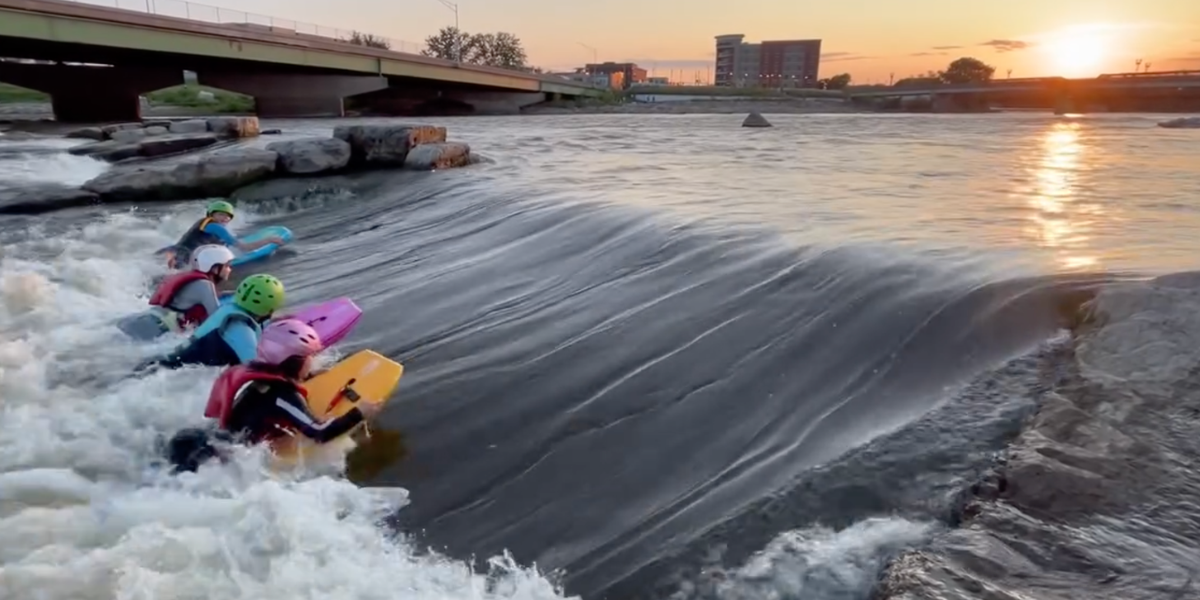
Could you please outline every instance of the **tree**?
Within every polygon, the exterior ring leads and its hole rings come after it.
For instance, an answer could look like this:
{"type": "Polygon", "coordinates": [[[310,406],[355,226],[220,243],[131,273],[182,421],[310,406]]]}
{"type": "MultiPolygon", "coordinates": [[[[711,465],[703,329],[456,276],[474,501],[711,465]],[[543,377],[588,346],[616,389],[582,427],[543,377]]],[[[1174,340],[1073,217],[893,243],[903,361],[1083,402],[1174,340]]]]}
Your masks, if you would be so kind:
{"type": "Polygon", "coordinates": [[[420,53],[427,56],[451,60],[458,60],[460,48],[462,52],[464,60],[471,44],[472,36],[452,26],[444,27],[436,34],[426,37],[426,48],[420,53]]]}
{"type": "Polygon", "coordinates": [[[831,77],[818,80],[818,86],[820,89],[835,90],[845,89],[852,81],[851,75],[847,73],[843,73],[831,77]]]}
{"type": "Polygon", "coordinates": [[[343,40],[349,43],[362,46],[381,49],[390,49],[390,44],[386,39],[370,34],[364,34],[357,31],[353,31],[349,39],[343,40]]]}
{"type": "Polygon", "coordinates": [[[423,55],[452,60],[460,60],[460,53],[462,62],[518,70],[528,70],[526,54],[520,39],[513,34],[505,32],[477,34],[469,34],[452,27],[445,27],[436,34],[426,38],[426,49],[422,51],[423,55]]]}
{"type": "Polygon", "coordinates": [[[990,81],[996,69],[977,59],[969,57],[963,57],[951,62],[947,69],[939,74],[942,82],[950,84],[984,83],[990,81]]]}

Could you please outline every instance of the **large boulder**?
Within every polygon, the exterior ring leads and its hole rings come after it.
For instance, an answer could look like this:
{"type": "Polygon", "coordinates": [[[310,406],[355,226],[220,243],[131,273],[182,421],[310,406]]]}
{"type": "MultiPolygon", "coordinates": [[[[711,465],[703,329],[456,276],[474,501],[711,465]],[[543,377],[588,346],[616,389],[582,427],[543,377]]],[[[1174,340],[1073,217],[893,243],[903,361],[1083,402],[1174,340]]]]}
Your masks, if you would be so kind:
{"type": "Polygon", "coordinates": [[[117,140],[110,140],[79,145],[68,149],[68,153],[75,155],[88,156],[109,162],[116,162],[135,157],[153,157],[206,147],[214,144],[220,140],[216,135],[207,132],[198,134],[174,135],[143,137],[133,142],[124,142],[117,140]]]}
{"type": "Polygon", "coordinates": [[[188,120],[171,122],[169,129],[170,133],[183,134],[203,133],[208,131],[208,125],[206,120],[200,119],[192,119],[188,120]]]}
{"type": "Polygon", "coordinates": [[[352,125],[339,126],[334,129],[333,137],[348,143],[352,150],[351,164],[363,166],[388,167],[398,167],[403,165],[410,150],[414,147],[422,144],[444,142],[446,138],[446,129],[441,127],[418,125],[352,125]]]}
{"type": "Polygon", "coordinates": [[[86,127],[74,130],[67,133],[64,137],[78,139],[88,139],[100,141],[106,139],[106,134],[98,127],[86,127]]]}
{"type": "Polygon", "coordinates": [[[742,123],[742,127],[759,128],[771,127],[773,125],[768,121],[758,112],[751,112],[742,123]]]}
{"type": "Polygon", "coordinates": [[[459,142],[437,142],[417,146],[409,151],[404,164],[405,168],[419,170],[426,170],[443,169],[464,166],[471,162],[470,149],[468,144],[459,142]]]}
{"type": "Polygon", "coordinates": [[[139,128],[131,128],[112,132],[110,137],[113,142],[126,143],[135,142],[147,136],[147,130],[139,128]]]}
{"type": "Polygon", "coordinates": [[[242,138],[257,137],[260,133],[260,126],[258,118],[254,116],[229,116],[225,117],[216,117],[207,119],[207,130],[219,136],[229,138],[242,138]]]}
{"type": "Polygon", "coordinates": [[[59,184],[42,184],[36,186],[5,190],[0,190],[0,214],[39,214],[72,207],[82,206],[98,203],[100,199],[96,193],[90,191],[59,184]]]}
{"type": "Polygon", "coordinates": [[[269,176],[274,172],[278,158],[276,152],[260,149],[244,148],[233,151],[215,153],[173,165],[158,165],[127,168],[115,168],[84,184],[82,188],[97,193],[104,201],[142,201],[190,199],[230,195],[239,188],[269,176]]]}
{"type": "Polygon", "coordinates": [[[129,122],[127,123],[120,123],[107,125],[100,128],[106,139],[110,138],[114,132],[129,129],[141,129],[144,125],[139,122],[129,122]]]}
{"type": "Polygon", "coordinates": [[[165,135],[169,132],[169,128],[165,126],[147,126],[144,130],[147,136],[154,136],[165,135]]]}
{"type": "Polygon", "coordinates": [[[265,149],[279,153],[277,171],[284,173],[298,175],[311,174],[342,169],[349,163],[351,156],[351,147],[348,142],[335,138],[309,138],[269,143],[265,149]]]}

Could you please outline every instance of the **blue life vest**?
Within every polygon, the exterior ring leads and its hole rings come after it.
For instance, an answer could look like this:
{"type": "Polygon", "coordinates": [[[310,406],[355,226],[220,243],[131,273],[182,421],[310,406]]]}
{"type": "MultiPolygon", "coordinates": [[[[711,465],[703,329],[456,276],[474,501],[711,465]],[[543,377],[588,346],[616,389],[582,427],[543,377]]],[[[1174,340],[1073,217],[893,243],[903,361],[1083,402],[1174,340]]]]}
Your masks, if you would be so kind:
{"type": "Polygon", "coordinates": [[[232,319],[241,321],[251,326],[257,336],[261,335],[262,327],[258,320],[252,315],[234,304],[230,302],[222,305],[199,326],[192,335],[192,340],[194,341],[214,333],[218,333],[224,325],[232,319]]]}

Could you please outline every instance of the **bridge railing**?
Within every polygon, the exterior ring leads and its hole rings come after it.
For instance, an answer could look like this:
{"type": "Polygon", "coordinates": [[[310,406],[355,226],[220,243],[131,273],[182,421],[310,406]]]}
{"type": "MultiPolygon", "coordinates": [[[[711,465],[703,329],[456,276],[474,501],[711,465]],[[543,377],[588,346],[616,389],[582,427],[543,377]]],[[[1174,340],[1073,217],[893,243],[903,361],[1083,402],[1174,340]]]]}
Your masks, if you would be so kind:
{"type": "Polygon", "coordinates": [[[367,32],[343,29],[222,7],[183,0],[69,0],[79,3],[133,11],[156,15],[224,25],[238,25],[282,35],[314,36],[325,39],[349,42],[356,36],[368,35],[372,39],[386,42],[392,51],[417,54],[424,48],[424,44],[376,35],[367,32]]]}

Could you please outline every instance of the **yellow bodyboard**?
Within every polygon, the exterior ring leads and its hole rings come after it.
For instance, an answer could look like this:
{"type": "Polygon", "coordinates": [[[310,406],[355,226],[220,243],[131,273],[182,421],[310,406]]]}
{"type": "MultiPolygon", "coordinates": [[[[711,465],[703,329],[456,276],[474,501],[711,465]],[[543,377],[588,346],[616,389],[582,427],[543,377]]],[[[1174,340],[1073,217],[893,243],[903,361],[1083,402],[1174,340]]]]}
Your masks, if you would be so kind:
{"type": "MultiPolygon", "coordinates": [[[[358,402],[387,403],[403,375],[404,366],[370,350],[362,350],[342,360],[326,371],[308,380],[303,384],[307,391],[307,404],[312,414],[323,420],[335,418],[346,413],[358,402]]],[[[293,439],[291,444],[282,440],[273,445],[275,454],[284,463],[290,463],[311,453],[318,445],[303,440],[293,439]]],[[[330,443],[325,446],[344,446],[343,441],[351,435],[353,431],[330,443]]]]}

